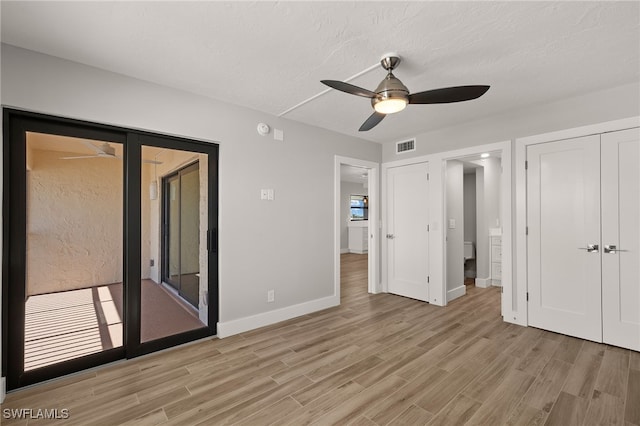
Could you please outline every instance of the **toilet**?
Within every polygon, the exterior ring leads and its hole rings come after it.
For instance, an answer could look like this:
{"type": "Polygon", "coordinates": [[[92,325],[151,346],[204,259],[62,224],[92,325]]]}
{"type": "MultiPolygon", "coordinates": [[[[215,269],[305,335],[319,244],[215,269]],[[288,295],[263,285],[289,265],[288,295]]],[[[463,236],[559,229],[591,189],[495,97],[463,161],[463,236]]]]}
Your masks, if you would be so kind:
{"type": "Polygon", "coordinates": [[[475,257],[475,248],[473,242],[464,241],[464,260],[474,259],[475,257]]]}

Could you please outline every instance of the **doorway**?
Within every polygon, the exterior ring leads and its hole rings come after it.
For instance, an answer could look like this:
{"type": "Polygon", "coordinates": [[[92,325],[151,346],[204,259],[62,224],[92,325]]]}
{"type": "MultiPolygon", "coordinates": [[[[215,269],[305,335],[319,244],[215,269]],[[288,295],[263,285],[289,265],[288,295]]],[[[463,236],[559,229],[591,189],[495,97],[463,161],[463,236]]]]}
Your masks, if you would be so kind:
{"type": "Polygon", "coordinates": [[[378,187],[379,165],[365,160],[336,156],[335,161],[334,175],[335,199],[334,207],[335,243],[334,248],[335,280],[334,293],[339,299],[342,295],[341,287],[343,283],[343,272],[348,272],[348,277],[355,280],[348,291],[375,293],[379,292],[378,284],[379,280],[379,254],[378,229],[375,225],[378,220],[378,187]]]}
{"type": "Polygon", "coordinates": [[[513,320],[513,300],[515,296],[512,288],[511,225],[511,160],[511,142],[492,143],[440,154],[443,174],[442,190],[443,251],[445,255],[443,267],[445,291],[447,301],[464,296],[468,291],[490,287],[500,287],[502,316],[506,320],[513,320]],[[469,211],[468,207],[472,207],[474,211],[469,211]],[[466,287],[465,281],[471,285],[466,287]]]}
{"type": "Polygon", "coordinates": [[[501,254],[502,220],[500,204],[502,163],[500,150],[446,160],[445,172],[445,227],[447,300],[450,301],[464,295],[466,291],[475,287],[484,288],[501,285],[501,254]]]}
{"type": "Polygon", "coordinates": [[[208,309],[208,294],[213,295],[212,305],[217,306],[217,246],[215,237],[217,224],[217,145],[31,113],[4,109],[4,187],[3,314],[9,327],[3,335],[3,372],[10,390],[123,358],[130,358],[214,334],[218,308],[208,309]],[[204,184],[199,184],[199,196],[205,195],[204,202],[198,202],[198,231],[196,235],[200,276],[204,265],[206,290],[198,302],[206,307],[198,313],[189,312],[184,301],[167,291],[154,275],[155,260],[159,260],[160,211],[158,194],[153,185],[158,171],[182,169],[184,158],[195,157],[205,166],[204,184]],[[172,153],[159,159],[161,153],[172,153]]]}

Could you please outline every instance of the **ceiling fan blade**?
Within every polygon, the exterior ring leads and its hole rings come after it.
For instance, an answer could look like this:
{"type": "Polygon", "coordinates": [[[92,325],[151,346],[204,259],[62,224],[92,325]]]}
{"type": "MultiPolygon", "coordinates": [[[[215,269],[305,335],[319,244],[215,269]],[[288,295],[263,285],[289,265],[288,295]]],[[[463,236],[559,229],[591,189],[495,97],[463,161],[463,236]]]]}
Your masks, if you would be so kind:
{"type": "Polygon", "coordinates": [[[467,86],[458,86],[438,89],[415,93],[409,95],[409,104],[429,104],[452,103],[476,99],[486,93],[490,86],[484,85],[471,85],[467,86]]]}
{"type": "Polygon", "coordinates": [[[383,118],[387,115],[376,112],[374,112],[362,125],[359,129],[359,131],[367,131],[371,129],[381,122],[383,118]]]}
{"type": "Polygon", "coordinates": [[[100,148],[89,141],[87,140],[82,140],[82,143],[89,148],[96,152],[96,154],[99,154],[104,152],[100,149],[100,148]]]}
{"type": "Polygon", "coordinates": [[[322,80],[321,82],[326,85],[334,89],[345,92],[351,94],[365,97],[370,98],[374,98],[376,95],[376,93],[360,87],[347,83],[339,81],[331,80],[322,80]]]}
{"type": "Polygon", "coordinates": [[[60,157],[60,159],[67,160],[76,159],[95,158],[99,158],[102,156],[98,155],[89,155],[87,156],[80,156],[64,157],[60,157]]]}

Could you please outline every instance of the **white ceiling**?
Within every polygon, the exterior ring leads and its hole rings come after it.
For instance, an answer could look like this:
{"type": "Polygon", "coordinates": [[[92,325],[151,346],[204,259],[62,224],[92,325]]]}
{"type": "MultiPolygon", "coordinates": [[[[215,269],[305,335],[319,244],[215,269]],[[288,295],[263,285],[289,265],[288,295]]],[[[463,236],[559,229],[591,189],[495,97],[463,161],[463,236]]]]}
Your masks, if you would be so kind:
{"type": "MultiPolygon", "coordinates": [[[[372,110],[368,99],[332,91],[285,115],[291,119],[378,142],[394,141],[429,131],[525,107],[634,82],[640,80],[640,2],[430,2],[270,2],[203,2],[15,2],[2,0],[1,6],[3,42],[277,115],[325,89],[320,79],[343,80],[376,64],[383,53],[395,51],[404,59],[395,73],[412,92],[450,86],[473,84],[491,84],[489,92],[478,100],[448,105],[410,105],[405,111],[388,117],[369,133],[356,131],[372,110]]],[[[378,68],[350,82],[372,90],[384,76],[384,70],[378,68]]]]}

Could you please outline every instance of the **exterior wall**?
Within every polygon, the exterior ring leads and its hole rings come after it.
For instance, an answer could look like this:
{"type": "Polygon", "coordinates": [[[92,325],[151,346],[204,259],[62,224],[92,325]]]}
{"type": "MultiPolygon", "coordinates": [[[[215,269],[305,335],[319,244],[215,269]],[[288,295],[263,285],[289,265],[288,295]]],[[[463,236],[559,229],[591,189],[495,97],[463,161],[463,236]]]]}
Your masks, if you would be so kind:
{"type": "Polygon", "coordinates": [[[122,162],[118,160],[99,158],[72,160],[63,160],[59,157],[78,155],[56,151],[31,150],[31,170],[27,172],[27,244],[27,295],[43,294],[106,284],[122,282],[122,162]]]}

